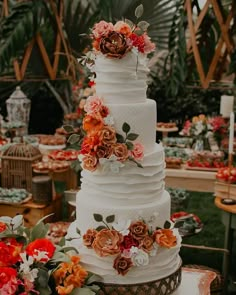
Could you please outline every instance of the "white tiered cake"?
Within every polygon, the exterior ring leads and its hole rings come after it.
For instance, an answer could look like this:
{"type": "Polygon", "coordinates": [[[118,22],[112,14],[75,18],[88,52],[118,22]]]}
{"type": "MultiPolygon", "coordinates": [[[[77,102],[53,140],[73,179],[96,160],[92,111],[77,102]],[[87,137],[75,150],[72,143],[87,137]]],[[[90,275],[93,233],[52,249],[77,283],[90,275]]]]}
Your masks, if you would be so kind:
{"type": "MultiPolygon", "coordinates": [[[[170,194],[165,190],[164,173],[165,163],[163,146],[156,143],[156,102],[146,98],[147,85],[146,81],[148,72],[147,63],[147,52],[129,47],[127,50],[122,50],[122,56],[113,56],[114,52],[106,53],[111,48],[105,44],[107,48],[100,47],[96,55],[94,67],[96,75],[96,96],[88,98],[85,109],[89,118],[85,119],[83,126],[87,133],[81,148],[81,159],[83,168],[81,190],[77,193],[76,206],[76,226],[82,236],[77,245],[82,261],[86,269],[101,276],[105,284],[137,284],[160,280],[171,275],[179,269],[181,261],[179,255],[181,240],[177,229],[169,228],[163,229],[164,224],[170,217],[170,194]],[[114,144],[106,144],[101,148],[105,138],[109,141],[112,136],[109,128],[113,128],[121,136],[116,137],[114,144]],[[114,146],[119,141],[118,145],[125,144],[129,149],[125,150],[119,146],[118,151],[114,146]],[[104,127],[108,128],[107,132],[101,131],[104,127]],[[93,112],[93,120],[90,118],[93,112]]],[[[103,27],[103,31],[113,32],[118,30],[118,37],[128,30],[127,25],[119,21],[119,26],[113,27],[111,23],[100,22],[98,26],[103,27]]],[[[105,40],[114,44],[112,36],[108,35],[111,40],[105,40]]],[[[95,24],[94,34],[99,31],[95,24]]],[[[100,43],[103,36],[98,36],[100,43]]],[[[150,48],[150,40],[146,39],[147,42],[150,48]]]]}

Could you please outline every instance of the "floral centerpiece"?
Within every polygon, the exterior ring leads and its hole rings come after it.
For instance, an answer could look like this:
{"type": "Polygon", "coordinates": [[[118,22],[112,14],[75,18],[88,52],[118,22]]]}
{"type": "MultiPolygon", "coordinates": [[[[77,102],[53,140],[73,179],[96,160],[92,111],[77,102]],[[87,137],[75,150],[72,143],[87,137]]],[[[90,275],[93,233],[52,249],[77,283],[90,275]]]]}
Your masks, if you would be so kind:
{"type": "Polygon", "coordinates": [[[135,14],[136,18],[137,18],[137,23],[134,23],[126,18],[124,21],[119,21],[113,25],[111,22],[107,22],[103,20],[99,22],[94,25],[91,31],[92,46],[93,50],[88,52],[84,57],[78,60],[83,64],[93,64],[96,54],[102,54],[106,56],[106,57],[119,59],[125,56],[128,52],[132,51],[138,55],[138,53],[147,54],[152,53],[155,49],[155,44],[151,42],[150,38],[146,32],[150,24],[145,21],[138,21],[138,19],[142,16],[143,12],[143,5],[139,5],[135,10],[135,14]]]}
{"type": "Polygon", "coordinates": [[[174,228],[171,228],[171,223],[167,221],[164,226],[164,228],[154,228],[143,219],[133,220],[135,221],[127,220],[123,220],[115,223],[115,215],[110,215],[105,218],[99,214],[94,214],[94,219],[102,224],[95,228],[89,228],[83,236],[83,243],[86,247],[95,251],[96,255],[103,257],[113,257],[113,268],[118,272],[116,273],[123,276],[127,274],[132,267],[144,266],[149,264],[149,258],[156,255],[160,248],[171,248],[177,246],[177,238],[176,234],[178,230],[174,228]]]}
{"type": "Polygon", "coordinates": [[[48,225],[44,224],[42,220],[37,223],[33,228],[27,228],[23,226],[23,216],[18,214],[15,218],[5,217],[0,217],[0,295],[17,295],[38,294],[43,295],[56,294],[60,295],[73,294],[77,295],[90,294],[95,294],[98,286],[92,285],[92,275],[87,272],[80,264],[80,258],[72,247],[66,247],[62,245],[54,245],[51,240],[45,238],[48,230],[48,225]]]}
{"type": "Polygon", "coordinates": [[[209,149],[210,149],[209,142],[210,141],[214,141],[213,145],[216,144],[219,148],[220,146],[221,141],[227,133],[228,131],[227,125],[225,121],[221,116],[209,117],[208,117],[203,114],[199,114],[201,115],[195,116],[190,120],[185,121],[184,126],[181,132],[181,135],[188,136],[192,137],[194,141],[196,150],[209,149]],[[199,148],[198,144],[199,144],[203,145],[199,148]]]}

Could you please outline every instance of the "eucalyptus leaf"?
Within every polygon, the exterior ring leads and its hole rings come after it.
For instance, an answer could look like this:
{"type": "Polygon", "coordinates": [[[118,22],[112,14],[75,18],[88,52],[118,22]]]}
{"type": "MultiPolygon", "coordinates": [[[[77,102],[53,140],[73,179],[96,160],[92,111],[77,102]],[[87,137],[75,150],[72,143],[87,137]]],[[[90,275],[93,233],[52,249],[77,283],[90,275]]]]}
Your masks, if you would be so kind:
{"type": "Polygon", "coordinates": [[[70,135],[67,141],[68,143],[73,144],[74,144],[80,141],[81,136],[77,134],[73,134],[71,135],[70,135]]]}
{"type": "Polygon", "coordinates": [[[95,292],[88,287],[84,287],[82,288],[75,288],[71,293],[71,295],[92,295],[97,293],[95,292]]]}
{"type": "Polygon", "coordinates": [[[141,17],[143,15],[144,9],[142,4],[140,4],[135,10],[135,15],[137,19],[141,17]]]}
{"type": "Polygon", "coordinates": [[[125,23],[129,25],[131,29],[131,30],[135,27],[134,23],[130,20],[129,19],[125,19],[125,23]]]}
{"type": "Polygon", "coordinates": [[[135,29],[135,34],[139,36],[143,35],[143,30],[139,29],[137,29],[136,31],[135,29]]]}
{"type": "Polygon", "coordinates": [[[110,215],[106,217],[106,222],[109,223],[113,223],[115,219],[115,215],[110,215]]]}
{"type": "Polygon", "coordinates": [[[128,123],[124,122],[122,126],[122,130],[127,134],[130,130],[130,125],[128,123]]]}
{"type": "Polygon", "coordinates": [[[137,25],[143,32],[147,31],[147,30],[150,25],[148,22],[144,21],[140,21],[137,25]]]}
{"type": "Polygon", "coordinates": [[[93,216],[95,220],[95,221],[100,222],[104,221],[103,220],[103,216],[100,214],[95,214],[97,213],[93,214],[93,216]]]}

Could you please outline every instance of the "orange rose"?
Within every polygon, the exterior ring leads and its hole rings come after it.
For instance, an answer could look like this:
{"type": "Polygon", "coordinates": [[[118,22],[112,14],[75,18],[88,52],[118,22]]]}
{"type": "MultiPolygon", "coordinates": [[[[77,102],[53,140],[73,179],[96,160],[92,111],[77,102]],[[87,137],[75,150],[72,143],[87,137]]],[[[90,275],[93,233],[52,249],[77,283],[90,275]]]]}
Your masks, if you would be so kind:
{"type": "Polygon", "coordinates": [[[174,235],[172,230],[168,229],[158,229],[160,230],[156,230],[153,234],[153,238],[154,237],[156,243],[162,247],[170,248],[176,246],[177,242],[177,239],[175,235],[174,235]]]}
{"type": "Polygon", "coordinates": [[[129,153],[128,149],[126,145],[122,143],[116,143],[115,145],[114,143],[112,150],[113,148],[113,153],[117,158],[117,160],[123,162],[127,160],[129,155],[129,153]]]}
{"type": "Polygon", "coordinates": [[[118,256],[117,256],[115,260],[114,259],[113,268],[117,270],[118,274],[120,274],[124,276],[130,269],[133,265],[131,258],[123,257],[120,255],[118,256]]]}
{"type": "Polygon", "coordinates": [[[83,129],[88,133],[92,132],[96,132],[102,129],[104,125],[102,118],[100,116],[96,116],[86,115],[84,119],[83,120],[83,129]]]}
{"type": "Polygon", "coordinates": [[[97,167],[98,161],[96,157],[92,155],[85,155],[83,158],[83,168],[90,171],[95,171],[97,167]]]}
{"type": "Polygon", "coordinates": [[[114,26],[114,30],[127,36],[130,36],[132,32],[131,28],[128,24],[123,21],[118,21],[114,26]]]}
{"type": "Polygon", "coordinates": [[[54,253],[56,248],[54,244],[48,239],[44,238],[39,238],[41,239],[36,239],[36,240],[28,244],[25,250],[27,254],[34,257],[38,255],[41,252],[46,252],[47,258],[44,257],[39,260],[43,262],[49,261],[48,260],[52,257],[54,253]]]}
{"type": "Polygon", "coordinates": [[[81,149],[80,153],[83,154],[95,154],[96,151],[98,146],[100,145],[100,141],[99,137],[95,134],[91,134],[88,136],[84,137],[81,147],[81,149]]]}
{"type": "Polygon", "coordinates": [[[153,237],[152,237],[148,235],[146,236],[142,239],[140,246],[142,250],[143,249],[145,252],[149,253],[153,248],[153,244],[154,242],[153,237]]]}
{"type": "Polygon", "coordinates": [[[135,221],[137,222],[132,222],[130,226],[129,225],[130,235],[137,240],[143,240],[148,234],[148,227],[144,222],[140,221],[135,221]]]}
{"type": "Polygon", "coordinates": [[[1,233],[5,231],[7,227],[5,223],[1,222],[0,223],[0,233],[1,233]]]}
{"type": "Polygon", "coordinates": [[[86,247],[91,248],[92,248],[92,244],[96,236],[97,232],[96,230],[92,229],[88,229],[86,233],[83,236],[83,242],[86,247]]]}
{"type": "Polygon", "coordinates": [[[116,143],[117,139],[116,138],[116,132],[114,128],[110,126],[105,126],[100,130],[99,134],[100,140],[102,145],[110,145],[116,143]]]}
{"type": "Polygon", "coordinates": [[[123,236],[117,231],[115,230],[105,229],[101,229],[103,230],[99,231],[94,240],[92,246],[95,251],[99,256],[103,257],[113,255],[120,253],[120,245],[123,240],[123,236]]]}

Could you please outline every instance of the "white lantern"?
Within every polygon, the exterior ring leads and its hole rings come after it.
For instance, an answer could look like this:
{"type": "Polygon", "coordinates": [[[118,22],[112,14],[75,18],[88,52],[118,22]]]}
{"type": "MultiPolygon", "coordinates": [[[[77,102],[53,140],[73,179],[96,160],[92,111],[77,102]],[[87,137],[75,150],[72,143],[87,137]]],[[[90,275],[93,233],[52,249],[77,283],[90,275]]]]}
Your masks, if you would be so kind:
{"type": "Polygon", "coordinates": [[[11,123],[17,122],[21,122],[25,124],[26,128],[25,128],[27,133],[28,129],[29,119],[30,114],[31,102],[21,90],[22,89],[18,86],[17,85],[16,89],[6,101],[7,110],[8,116],[8,121],[11,123]]]}

